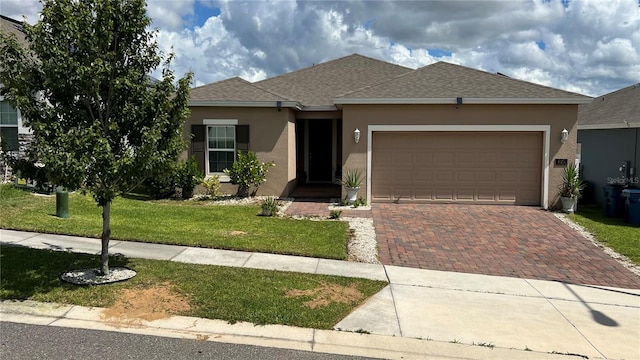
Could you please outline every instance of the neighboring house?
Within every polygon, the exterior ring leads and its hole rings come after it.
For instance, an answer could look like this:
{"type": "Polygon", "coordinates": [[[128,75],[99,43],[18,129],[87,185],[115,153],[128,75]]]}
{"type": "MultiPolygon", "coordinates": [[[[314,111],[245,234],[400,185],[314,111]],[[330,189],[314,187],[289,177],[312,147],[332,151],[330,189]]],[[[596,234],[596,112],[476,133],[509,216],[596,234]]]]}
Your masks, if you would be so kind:
{"type": "MultiPolygon", "coordinates": [[[[207,175],[218,174],[226,182],[222,170],[234,162],[235,151],[248,149],[257,153],[259,160],[276,162],[258,193],[286,196],[302,183],[331,183],[340,178],[343,171],[354,168],[361,169],[366,176],[360,193],[369,202],[439,202],[530,205],[546,207],[555,206],[564,160],[573,161],[576,156],[577,119],[578,105],[590,102],[590,97],[444,62],[440,62],[414,70],[359,55],[352,55],[253,83],[234,78],[191,89],[190,116],[184,130],[191,143],[183,158],[194,155],[207,175]],[[568,139],[561,141],[563,129],[568,130],[568,139]],[[355,132],[360,134],[360,141],[355,141],[355,132]]],[[[236,189],[225,183],[224,191],[236,189]]]]}
{"type": "Polygon", "coordinates": [[[640,83],[600,96],[588,104],[580,105],[578,116],[578,142],[581,148],[581,167],[583,178],[590,184],[586,192],[587,200],[591,200],[600,205],[605,205],[603,186],[612,183],[622,183],[640,187],[640,175],[638,171],[640,159],[640,83]]]}
{"type": "MultiPolygon", "coordinates": [[[[0,141],[7,147],[8,151],[12,152],[19,157],[23,155],[27,147],[31,140],[31,133],[30,129],[23,126],[23,119],[19,110],[15,108],[4,99],[4,97],[0,91],[0,141]]],[[[15,34],[18,40],[23,46],[27,46],[27,41],[23,32],[22,22],[0,15],[0,32],[7,34],[15,34]]],[[[0,164],[2,172],[2,181],[9,181],[11,170],[4,161],[4,157],[0,157],[0,164]]],[[[0,89],[4,86],[0,82],[0,89]]]]}

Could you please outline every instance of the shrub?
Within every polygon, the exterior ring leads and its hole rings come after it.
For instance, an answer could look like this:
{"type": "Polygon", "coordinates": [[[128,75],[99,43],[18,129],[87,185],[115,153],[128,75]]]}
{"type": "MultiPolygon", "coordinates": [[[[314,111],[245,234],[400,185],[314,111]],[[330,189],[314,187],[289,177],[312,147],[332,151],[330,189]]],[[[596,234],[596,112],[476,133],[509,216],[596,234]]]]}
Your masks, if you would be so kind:
{"type": "Polygon", "coordinates": [[[220,181],[220,177],[217,175],[212,175],[212,176],[203,181],[202,184],[205,189],[207,195],[213,198],[215,198],[221,195],[220,188],[221,186],[220,181]]]}
{"type": "Polygon", "coordinates": [[[230,182],[235,185],[238,185],[237,195],[241,197],[246,197],[250,195],[255,195],[258,189],[259,185],[266,181],[266,175],[270,167],[275,166],[273,162],[266,163],[258,161],[256,154],[253,152],[249,151],[245,153],[238,151],[236,160],[230,169],[224,169],[224,173],[230,177],[230,182]],[[253,186],[253,191],[249,192],[253,186]]]}
{"type": "Polygon", "coordinates": [[[177,168],[176,175],[176,180],[177,184],[182,190],[182,198],[191,198],[193,195],[193,191],[196,186],[201,183],[204,178],[204,173],[198,169],[198,164],[193,155],[189,160],[185,161],[181,161],[177,168]]]}
{"type": "Polygon", "coordinates": [[[353,207],[356,208],[362,206],[366,206],[367,204],[365,199],[361,197],[357,197],[359,198],[353,203],[353,207]]]}
{"type": "Polygon", "coordinates": [[[271,196],[264,199],[261,205],[262,213],[262,215],[268,216],[272,216],[276,215],[278,208],[279,204],[277,199],[275,197],[271,196]]]}
{"type": "Polygon", "coordinates": [[[176,166],[171,166],[162,172],[158,172],[144,180],[144,184],[149,195],[154,199],[166,199],[174,196],[176,192],[176,166]]]}
{"type": "Polygon", "coordinates": [[[341,217],[342,211],[340,210],[331,210],[330,213],[329,218],[332,219],[339,219],[341,217]]]}

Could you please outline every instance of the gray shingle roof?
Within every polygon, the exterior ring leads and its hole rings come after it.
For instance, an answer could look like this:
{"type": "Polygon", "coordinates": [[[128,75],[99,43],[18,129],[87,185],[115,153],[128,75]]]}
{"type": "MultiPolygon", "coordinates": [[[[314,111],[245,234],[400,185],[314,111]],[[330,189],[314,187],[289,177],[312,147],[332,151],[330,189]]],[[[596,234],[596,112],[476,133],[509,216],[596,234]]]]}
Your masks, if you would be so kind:
{"type": "Polygon", "coordinates": [[[615,127],[624,128],[631,126],[640,127],[640,83],[627,87],[598,97],[588,104],[579,105],[578,118],[578,123],[580,127],[587,126],[596,127],[604,125],[603,127],[615,127]]]}
{"type": "Polygon", "coordinates": [[[312,66],[254,83],[258,87],[283,95],[301,102],[305,106],[334,106],[332,99],[341,94],[379,83],[413,70],[408,68],[363,56],[358,54],[354,54],[345,57],[312,66]]]}
{"type": "Polygon", "coordinates": [[[23,31],[22,22],[5,16],[0,15],[0,32],[7,34],[13,34],[16,36],[18,43],[24,47],[28,47],[28,43],[25,35],[23,31]]]}
{"type": "Polygon", "coordinates": [[[190,97],[192,101],[227,101],[248,102],[292,100],[260,88],[249,82],[237,77],[209,84],[191,89],[190,97]]]}
{"type": "Polygon", "coordinates": [[[492,99],[570,99],[577,101],[590,101],[590,97],[562,90],[514,79],[503,75],[499,75],[445,62],[438,62],[407,73],[403,74],[385,82],[364,88],[341,96],[342,99],[451,99],[459,98],[492,99]]]}

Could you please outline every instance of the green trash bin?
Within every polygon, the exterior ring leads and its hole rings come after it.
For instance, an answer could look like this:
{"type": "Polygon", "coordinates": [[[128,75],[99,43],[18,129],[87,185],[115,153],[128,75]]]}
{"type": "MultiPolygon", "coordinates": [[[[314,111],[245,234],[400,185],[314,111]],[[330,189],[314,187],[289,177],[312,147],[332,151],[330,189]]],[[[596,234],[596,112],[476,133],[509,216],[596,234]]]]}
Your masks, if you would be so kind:
{"type": "Polygon", "coordinates": [[[56,191],[56,216],[63,218],[68,218],[69,216],[68,193],[69,192],[63,189],[59,188],[56,191]]]}

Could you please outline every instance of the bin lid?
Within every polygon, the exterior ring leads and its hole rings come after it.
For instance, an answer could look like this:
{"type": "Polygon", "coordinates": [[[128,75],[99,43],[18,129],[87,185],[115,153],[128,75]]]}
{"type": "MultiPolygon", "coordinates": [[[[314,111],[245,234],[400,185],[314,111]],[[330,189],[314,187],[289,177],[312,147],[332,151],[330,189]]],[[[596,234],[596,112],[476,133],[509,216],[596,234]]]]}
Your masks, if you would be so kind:
{"type": "Polygon", "coordinates": [[[640,194],[640,189],[626,189],[622,190],[623,195],[624,194],[640,194]]]}

